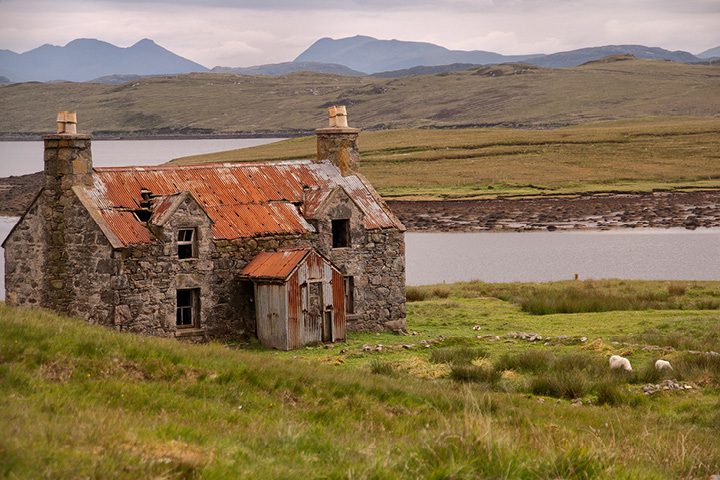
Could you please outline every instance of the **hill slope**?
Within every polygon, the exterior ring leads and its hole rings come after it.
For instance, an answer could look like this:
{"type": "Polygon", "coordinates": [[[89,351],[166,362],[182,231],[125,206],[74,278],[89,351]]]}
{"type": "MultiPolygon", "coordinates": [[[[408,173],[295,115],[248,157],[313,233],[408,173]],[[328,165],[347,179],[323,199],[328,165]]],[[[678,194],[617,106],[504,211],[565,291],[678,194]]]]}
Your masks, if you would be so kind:
{"type": "Polygon", "coordinates": [[[572,67],[610,55],[632,55],[638,58],[675,61],[689,63],[699,62],[699,58],[687,52],[681,51],[670,51],[656,47],[648,47],[641,45],[611,45],[585,48],[551,54],[504,55],[492,52],[480,51],[462,51],[452,50],[430,43],[393,40],[381,40],[365,35],[338,39],[324,38],[317,41],[297,57],[295,61],[305,61],[328,62],[346,65],[354,69],[370,73],[374,73],[410,69],[416,67],[430,67],[460,63],[482,65],[510,62],[524,62],[536,65],[557,68],[572,67]]]}
{"type": "Polygon", "coordinates": [[[693,65],[645,60],[628,60],[609,63],[595,63],[570,69],[545,69],[519,64],[501,65],[439,75],[426,75],[396,79],[333,76],[307,73],[298,73],[280,77],[251,77],[223,74],[194,74],[172,77],[150,77],[117,86],[98,84],[14,84],[0,87],[0,132],[45,132],[53,130],[56,110],[78,110],[81,131],[148,134],[159,133],[267,133],[279,136],[310,131],[326,123],[326,107],[335,104],[348,105],[351,124],[366,129],[503,125],[531,127],[550,127],[598,120],[667,115],[713,116],[720,110],[720,66],[693,65]]]}
{"type": "Polygon", "coordinates": [[[298,72],[311,72],[350,76],[362,76],[366,74],[352,69],[340,64],[296,61],[297,62],[286,62],[280,63],[259,65],[247,67],[214,67],[211,71],[215,73],[230,73],[255,76],[262,75],[280,76],[298,72]]]}
{"type": "Polygon", "coordinates": [[[109,43],[93,39],[76,39],[63,46],[45,45],[21,54],[5,50],[0,52],[0,74],[6,76],[14,82],[67,80],[68,81],[86,81],[110,75],[131,74],[138,75],[171,74],[207,71],[207,69],[201,65],[179,56],[158,45],[150,39],[144,39],[127,48],[118,47],[109,43]]]}
{"type": "Polygon", "coordinates": [[[720,467],[717,439],[718,374],[712,362],[698,363],[685,351],[718,349],[717,311],[671,310],[577,313],[570,315],[532,315],[497,297],[519,297],[534,307],[572,293],[586,299],[611,298],[615,305],[647,305],[660,308],[717,301],[718,282],[623,282],[488,285],[476,283],[423,289],[415,294],[428,300],[408,304],[408,325],[420,335],[409,337],[386,334],[352,334],[348,343],[281,353],[248,347],[244,351],[219,345],[186,345],[170,339],[145,338],[38,311],[0,307],[0,432],[0,475],[9,478],[214,478],[566,478],[706,478],[720,467]],[[668,392],[645,397],[641,392],[646,366],[664,345],[675,345],[669,357],[681,379],[696,386],[691,392],[668,392]],[[622,352],[630,353],[637,375],[608,378],[607,357],[614,347],[601,339],[614,338],[621,330],[622,352]],[[541,373],[509,364],[531,350],[539,361],[556,358],[573,371],[541,373]],[[510,340],[511,331],[539,331],[551,344],[527,346],[524,340],[510,340]],[[502,336],[504,343],[478,339],[471,325],[479,318],[484,332],[502,336]],[[429,340],[431,348],[402,348],[402,344],[429,340]],[[386,345],[382,352],[364,352],[364,343],[386,345]],[[678,430],[692,450],[678,449],[678,430]],[[591,350],[579,345],[581,335],[587,336],[591,350]],[[485,357],[483,366],[470,366],[470,360],[485,357]],[[450,301],[431,297],[436,294],[452,295],[450,301]]]}
{"type": "MultiPolygon", "coordinates": [[[[491,198],[512,195],[551,195],[617,191],[647,191],[685,187],[720,187],[720,119],[657,118],[640,120],[608,122],[540,131],[504,129],[393,130],[361,133],[359,139],[362,155],[360,170],[383,196],[410,199],[491,198]]],[[[183,164],[213,162],[256,161],[315,157],[315,137],[304,137],[256,147],[182,158],[175,161],[183,164]]]]}
{"type": "Polygon", "coordinates": [[[532,55],[508,56],[486,51],[462,51],[452,50],[430,43],[393,40],[379,40],[372,37],[358,35],[353,37],[339,39],[323,38],[317,41],[297,57],[294,61],[309,61],[335,63],[346,65],[353,69],[369,73],[398,70],[419,66],[431,66],[458,63],[481,64],[496,63],[508,61],[521,61],[532,57],[532,55]]]}
{"type": "Polygon", "coordinates": [[[623,55],[631,55],[637,58],[657,60],[667,60],[677,62],[690,63],[699,62],[699,58],[687,52],[681,51],[670,51],[656,47],[648,47],[641,45],[607,45],[609,46],[592,47],[563,52],[560,52],[528,60],[528,62],[539,66],[554,67],[558,68],[563,67],[571,67],[576,66],[608,56],[623,55]]]}
{"type": "Polygon", "coordinates": [[[699,58],[707,59],[712,58],[720,57],[720,46],[712,48],[711,48],[700,53],[696,55],[699,58]]]}

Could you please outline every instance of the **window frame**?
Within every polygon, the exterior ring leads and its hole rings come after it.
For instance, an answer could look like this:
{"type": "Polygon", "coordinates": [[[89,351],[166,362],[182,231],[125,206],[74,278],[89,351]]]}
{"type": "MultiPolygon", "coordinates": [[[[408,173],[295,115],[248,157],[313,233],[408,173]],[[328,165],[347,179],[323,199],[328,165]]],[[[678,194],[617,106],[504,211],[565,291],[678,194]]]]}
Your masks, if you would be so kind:
{"type": "Polygon", "coordinates": [[[342,248],[351,248],[352,244],[350,224],[350,218],[346,218],[344,219],[332,219],[331,222],[332,246],[333,249],[342,248]]]}
{"type": "Polygon", "coordinates": [[[192,329],[199,328],[200,322],[200,288],[178,288],[176,291],[176,317],[175,325],[177,329],[192,329]],[[189,299],[190,300],[189,305],[180,305],[180,298],[181,292],[188,292],[190,296],[189,299]],[[190,323],[188,324],[179,322],[182,316],[181,312],[186,312],[190,311],[190,323]]]}
{"type": "Polygon", "coordinates": [[[180,260],[191,260],[197,258],[197,228],[193,227],[181,227],[183,228],[178,228],[176,237],[177,249],[177,258],[180,260]],[[191,240],[181,240],[181,234],[185,233],[190,232],[191,240]],[[190,248],[190,256],[181,256],[181,251],[183,251],[189,246],[190,248]]]}

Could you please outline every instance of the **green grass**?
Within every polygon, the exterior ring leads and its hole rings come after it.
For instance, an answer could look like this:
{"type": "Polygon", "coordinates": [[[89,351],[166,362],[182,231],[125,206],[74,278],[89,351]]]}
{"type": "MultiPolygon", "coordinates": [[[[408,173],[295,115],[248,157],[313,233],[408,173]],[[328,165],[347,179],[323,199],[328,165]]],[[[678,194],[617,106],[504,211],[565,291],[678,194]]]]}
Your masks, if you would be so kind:
{"type": "MultiPolygon", "coordinates": [[[[0,432],[0,478],[499,478],[705,478],[720,471],[717,432],[720,428],[720,363],[713,355],[690,352],[715,349],[720,319],[718,311],[677,309],[532,315],[504,297],[537,288],[562,289],[562,284],[510,284],[496,286],[464,283],[446,286],[449,296],[408,303],[408,335],[353,333],[345,344],[311,347],[289,352],[232,349],[222,345],[193,345],[125,334],[44,312],[0,307],[0,432]],[[641,389],[645,382],[663,379],[649,369],[655,358],[669,359],[675,368],[671,377],[694,385],[694,390],[644,396],[641,389]],[[631,360],[635,370],[631,375],[613,374],[605,368],[610,354],[622,354],[631,360]],[[532,342],[507,335],[512,332],[535,332],[544,339],[532,342]],[[380,352],[363,350],[364,344],[385,346],[380,352]],[[676,339],[698,337],[696,345],[676,339]]],[[[710,295],[720,287],[718,282],[688,282],[684,291],[674,287],[673,297],[710,295]]],[[[604,288],[651,292],[669,288],[667,282],[609,282],[604,288]]]]}
{"type": "MultiPolygon", "coordinates": [[[[600,192],[650,191],[657,189],[718,188],[720,180],[720,118],[701,118],[665,117],[594,123],[543,131],[499,128],[437,130],[397,130],[364,132],[358,137],[362,154],[360,170],[385,198],[414,199],[489,198],[511,195],[561,195],[600,192]]],[[[178,163],[226,162],[303,158],[313,158],[315,154],[315,138],[305,137],[257,147],[176,159],[178,163]]]]}
{"type": "MultiPolygon", "coordinates": [[[[720,285],[716,282],[675,282],[653,281],[640,282],[619,280],[587,280],[583,281],[565,281],[530,284],[517,283],[505,284],[499,283],[465,282],[456,284],[449,288],[445,286],[435,286],[413,287],[411,291],[414,298],[432,298],[439,287],[448,292],[444,298],[454,295],[469,297],[491,296],[512,302],[521,307],[523,311],[536,315],[543,315],[559,313],[575,313],[629,310],[664,309],[715,310],[720,309],[720,285]]],[[[683,341],[679,336],[677,342],[683,341]]]]}

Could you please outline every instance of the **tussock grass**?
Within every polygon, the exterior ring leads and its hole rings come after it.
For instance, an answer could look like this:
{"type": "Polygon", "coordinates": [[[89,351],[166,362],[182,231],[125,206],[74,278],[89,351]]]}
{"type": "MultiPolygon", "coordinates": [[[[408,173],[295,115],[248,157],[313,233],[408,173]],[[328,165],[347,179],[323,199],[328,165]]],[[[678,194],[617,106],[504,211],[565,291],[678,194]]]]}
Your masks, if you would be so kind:
{"type": "Polygon", "coordinates": [[[556,371],[551,374],[542,374],[532,378],[530,387],[530,391],[537,395],[543,395],[560,398],[576,399],[585,395],[588,390],[588,383],[585,376],[580,372],[576,370],[568,371],[556,371]]]}
{"type": "MultiPolygon", "coordinates": [[[[720,319],[716,311],[665,310],[532,315],[497,296],[520,297],[535,285],[448,284],[451,301],[433,300],[408,303],[408,326],[417,335],[399,336],[389,333],[350,333],[347,344],[285,352],[229,349],[221,345],[187,345],[168,340],[122,334],[42,312],[0,307],[0,431],[11,433],[0,437],[0,478],[276,478],[325,476],[335,478],[706,478],[720,467],[716,436],[720,423],[716,361],[680,348],[645,348],[641,335],[653,332],[670,338],[679,333],[709,346],[720,319]],[[644,396],[641,389],[656,358],[669,359],[675,368],[671,378],[693,384],[693,390],[644,396]],[[588,336],[588,342],[535,342],[506,338],[506,332],[536,332],[551,340],[555,335],[588,336]],[[629,356],[636,370],[631,374],[609,371],[606,358],[614,352],[629,356]],[[483,356],[442,353],[454,363],[431,363],[433,351],[483,350],[483,356]],[[527,351],[541,351],[542,363],[517,360],[527,351]],[[386,345],[382,352],[363,352],[365,343],[386,345]],[[559,398],[549,401],[531,393],[533,388],[559,398]],[[519,369],[500,370],[501,359],[519,369]],[[432,348],[421,347],[421,340],[433,340],[432,348]],[[581,403],[568,401],[582,392],[581,403]]],[[[668,291],[668,282],[596,282],[594,287],[630,292],[668,291]]],[[[712,298],[717,282],[689,282],[681,299],[712,298]]],[[[541,287],[564,288],[562,282],[541,287]]]]}
{"type": "Polygon", "coordinates": [[[485,349],[477,347],[459,346],[453,347],[439,347],[432,350],[430,357],[430,361],[434,363],[445,363],[453,365],[466,365],[471,363],[475,360],[487,357],[488,353],[485,349]]]}
{"type": "Polygon", "coordinates": [[[375,359],[370,362],[370,368],[372,373],[382,375],[393,376],[397,375],[395,369],[391,363],[375,359]]]}
{"type": "Polygon", "coordinates": [[[673,365],[678,377],[685,380],[691,380],[705,384],[711,384],[716,386],[720,386],[720,355],[705,353],[686,353],[676,359],[673,365]]]}
{"type": "MultiPolygon", "coordinates": [[[[513,302],[529,313],[537,315],[617,311],[634,311],[652,309],[681,309],[692,310],[717,309],[720,305],[720,286],[715,282],[663,282],[659,281],[637,282],[618,280],[583,280],[526,284],[522,283],[502,284],[494,284],[479,282],[465,282],[454,285],[450,294],[456,297],[473,298],[487,296],[513,302]]],[[[431,290],[433,286],[415,288],[431,290]]]]}
{"type": "Polygon", "coordinates": [[[450,378],[457,381],[466,382],[486,383],[492,385],[494,385],[498,383],[501,377],[501,373],[490,365],[457,364],[453,364],[451,368],[450,378]]]}
{"type": "Polygon", "coordinates": [[[514,354],[505,354],[497,361],[495,365],[498,370],[515,370],[523,372],[531,372],[535,373],[545,371],[550,369],[555,359],[554,355],[550,352],[545,350],[528,350],[514,354]]]}
{"type": "Polygon", "coordinates": [[[446,286],[435,286],[431,288],[427,288],[408,286],[406,289],[406,300],[410,302],[427,300],[432,299],[445,299],[449,297],[451,293],[451,289],[446,286]]]}
{"type": "Polygon", "coordinates": [[[664,324],[657,327],[646,329],[642,332],[630,335],[617,335],[612,338],[621,341],[665,347],[670,347],[677,350],[713,351],[720,352],[720,316],[717,316],[718,321],[710,324],[696,324],[690,322],[683,325],[675,326],[668,324],[664,324]]]}

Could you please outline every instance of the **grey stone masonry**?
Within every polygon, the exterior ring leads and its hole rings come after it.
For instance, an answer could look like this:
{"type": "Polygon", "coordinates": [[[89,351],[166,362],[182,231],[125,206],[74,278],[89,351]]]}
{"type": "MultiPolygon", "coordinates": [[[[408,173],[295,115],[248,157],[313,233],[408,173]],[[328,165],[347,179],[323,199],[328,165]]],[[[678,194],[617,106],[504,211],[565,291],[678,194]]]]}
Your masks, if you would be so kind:
{"type": "Polygon", "coordinates": [[[332,127],[330,128],[316,129],[317,145],[317,161],[329,160],[337,166],[343,176],[349,175],[355,172],[360,158],[357,141],[360,130],[358,129],[346,127],[332,127]]]}
{"type": "MultiPolygon", "coordinates": [[[[109,171],[93,171],[90,136],[72,133],[45,135],[45,186],[4,242],[6,265],[6,300],[9,305],[48,308],[63,314],[83,317],[89,322],[131,332],[199,341],[210,339],[232,341],[256,333],[253,285],[239,274],[260,252],[311,247],[324,256],[345,276],[344,284],[353,288],[345,297],[352,300],[352,311],[347,312],[347,330],[355,331],[395,330],[405,322],[405,257],[404,228],[398,220],[378,224],[367,220],[373,211],[393,216],[364,178],[348,178],[325,189],[315,203],[293,202],[306,226],[290,233],[233,238],[219,236],[202,196],[174,185],[178,190],[155,194],[139,184],[140,204],[117,207],[109,196],[100,207],[94,203],[100,177],[109,171]],[[352,182],[362,182],[371,192],[361,204],[347,192],[352,182]],[[120,240],[122,229],[139,228],[149,236],[134,242],[120,240]],[[184,322],[186,303],[192,297],[192,322],[184,322]],[[106,208],[124,216],[108,220],[106,208]],[[190,231],[192,240],[180,239],[190,231]]],[[[358,130],[340,125],[318,130],[318,161],[331,161],[345,178],[354,175],[359,157],[357,146],[358,130]]],[[[58,126],[73,131],[74,123],[68,120],[58,126]]],[[[326,164],[335,178],[341,178],[330,164],[326,164]]],[[[241,209],[229,211],[240,218],[241,209]]],[[[251,219],[260,223],[267,219],[251,219]]]]}

